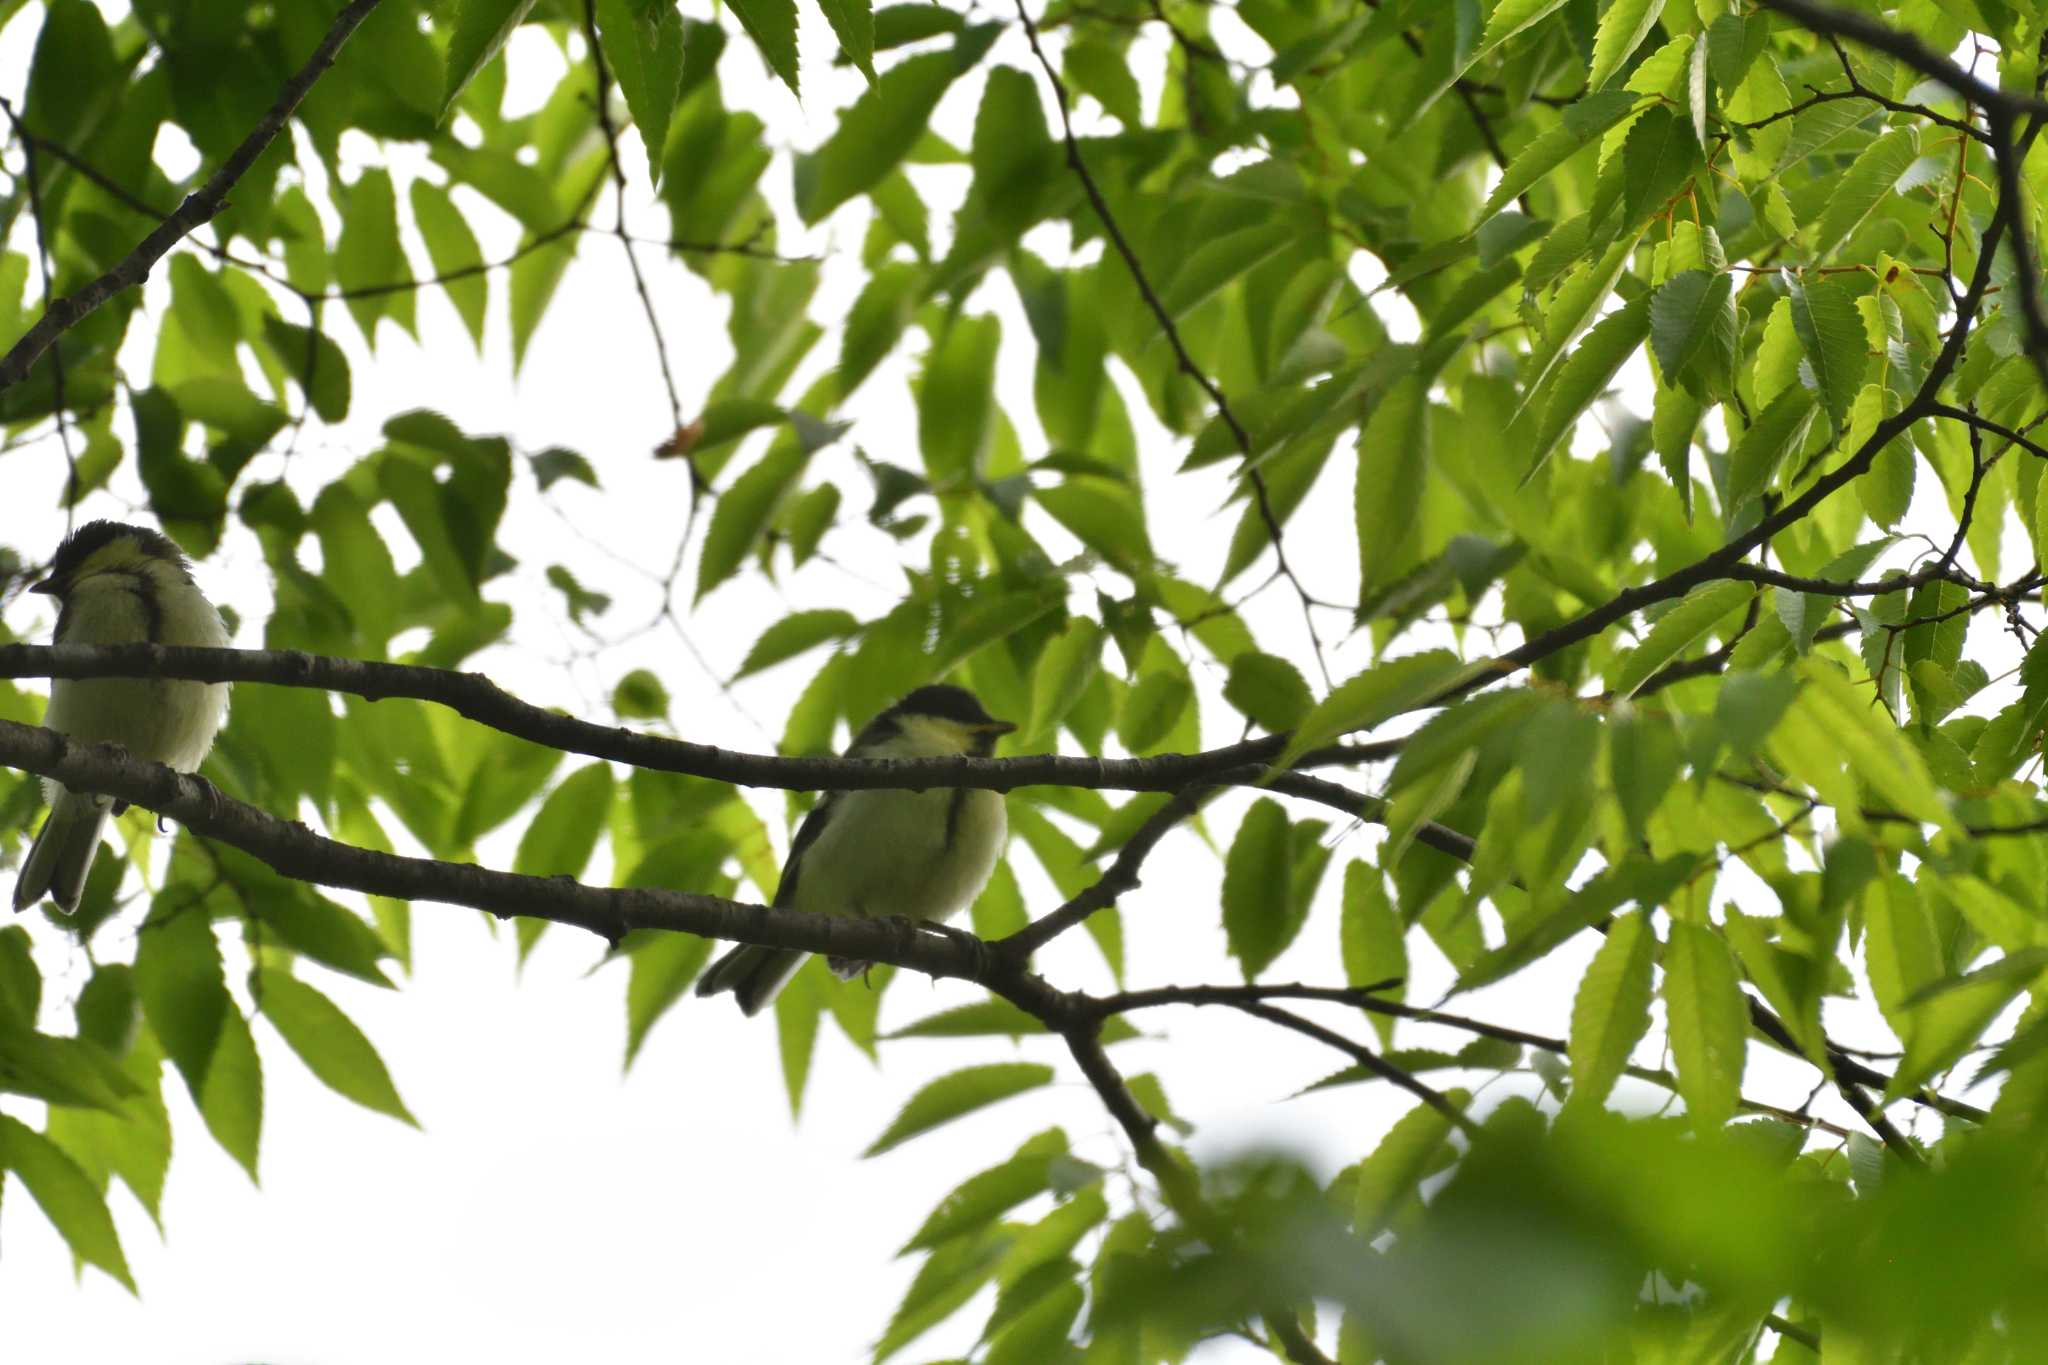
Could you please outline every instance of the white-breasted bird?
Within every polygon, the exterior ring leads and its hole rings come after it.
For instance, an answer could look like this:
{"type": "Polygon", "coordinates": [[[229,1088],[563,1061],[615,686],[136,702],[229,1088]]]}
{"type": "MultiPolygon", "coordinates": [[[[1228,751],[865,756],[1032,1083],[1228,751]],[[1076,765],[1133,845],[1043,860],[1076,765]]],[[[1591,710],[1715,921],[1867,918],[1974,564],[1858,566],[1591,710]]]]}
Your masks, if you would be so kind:
{"type": "MultiPolygon", "coordinates": [[[[53,643],[91,645],[145,642],[181,646],[226,646],[229,638],[220,614],[194,583],[187,560],[171,540],[149,529],[103,520],[80,527],[58,548],[49,575],[29,590],[55,597],[60,605],[53,643]]],[[[223,719],[229,688],[224,684],[153,678],[54,679],[43,724],[78,742],[116,742],[139,759],[164,763],[182,771],[195,771],[209,750],[223,719]]],[[[66,914],[76,911],[107,820],[126,807],[108,796],[73,791],[47,777],[43,785],[50,811],[23,864],[14,892],[14,909],[26,909],[47,896],[66,914]]]]}
{"type": "MultiPolygon", "coordinates": [[[[793,841],[774,900],[776,907],[877,918],[899,916],[920,922],[943,922],[973,903],[990,876],[1008,837],[1003,794],[969,787],[926,790],[880,789],[829,792],[803,821],[793,841]]],[[[997,738],[1016,727],[989,715],[975,695],[960,686],[932,685],[916,689],[863,727],[846,752],[846,757],[896,759],[991,754],[997,738]]],[[[696,984],[700,997],[732,990],[744,1014],[753,1015],[769,1003],[807,955],[804,951],[743,944],[724,955],[696,984]]],[[[842,979],[858,975],[868,963],[834,958],[828,964],[842,979]]]]}

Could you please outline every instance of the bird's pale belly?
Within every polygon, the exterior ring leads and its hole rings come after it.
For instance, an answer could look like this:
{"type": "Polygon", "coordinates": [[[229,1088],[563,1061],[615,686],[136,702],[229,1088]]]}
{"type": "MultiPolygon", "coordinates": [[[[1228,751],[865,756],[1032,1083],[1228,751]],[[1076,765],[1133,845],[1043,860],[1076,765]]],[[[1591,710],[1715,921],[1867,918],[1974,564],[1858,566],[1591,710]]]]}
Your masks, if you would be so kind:
{"type": "Polygon", "coordinates": [[[884,791],[852,793],[847,799],[867,806],[857,817],[835,822],[804,860],[811,869],[843,869],[836,886],[806,877],[797,896],[801,909],[872,917],[901,916],[920,921],[946,920],[963,910],[987,879],[1001,850],[1007,830],[1002,796],[994,792],[968,791],[958,816],[948,819],[955,794],[951,789],[920,792],[884,791]],[[843,831],[857,826],[863,831],[858,840],[843,831]]]}

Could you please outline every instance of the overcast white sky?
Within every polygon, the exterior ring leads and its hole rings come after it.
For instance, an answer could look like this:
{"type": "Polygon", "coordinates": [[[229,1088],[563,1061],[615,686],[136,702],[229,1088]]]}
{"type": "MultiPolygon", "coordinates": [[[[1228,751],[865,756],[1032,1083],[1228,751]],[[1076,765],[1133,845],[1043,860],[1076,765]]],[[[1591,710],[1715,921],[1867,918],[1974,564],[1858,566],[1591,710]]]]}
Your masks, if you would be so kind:
{"type": "MultiPolygon", "coordinates": [[[[1057,1122],[1092,1160],[1121,1166],[1125,1149],[1094,1096],[1052,1043],[1024,1047],[1060,1067],[1060,1083],[959,1122],[867,1163],[857,1156],[923,1081],[959,1065],[1008,1058],[1010,1045],[921,1041],[886,1045],[879,1070],[825,1027],[801,1124],[789,1119],[769,1020],[746,1021],[725,1001],[683,1001],[654,1032],[631,1074],[623,1076],[623,967],[585,978],[602,945],[557,929],[517,974],[510,941],[461,908],[419,905],[413,978],[387,993],[308,969],[376,1041],[424,1132],[366,1112],[325,1091],[264,1027],[257,1030],[266,1087],[261,1190],[211,1141],[174,1075],[166,1080],[176,1142],[160,1234],[122,1188],[112,1201],[140,1298],[93,1271],[75,1281],[63,1245],[17,1186],[0,1209],[0,1310],[14,1359],[71,1362],[603,1361],[831,1362],[864,1360],[915,1266],[889,1258],[945,1190],[1057,1122]]],[[[683,517],[683,470],[647,457],[666,432],[668,408],[616,243],[591,237],[514,383],[509,378],[502,276],[492,279],[492,343],[480,363],[438,290],[420,306],[421,343],[386,325],[373,360],[336,308],[329,326],[353,357],[355,404],[347,426],[309,433],[290,477],[315,488],[372,448],[382,419],[424,405],[530,452],[563,443],[593,460],[604,491],[558,485],[570,524],[622,557],[657,571],[669,562],[683,517]]],[[[717,593],[687,625],[688,643],[663,629],[601,653],[566,621],[541,574],[557,558],[618,600],[600,630],[616,635],[652,614],[651,588],[565,533],[555,514],[516,494],[503,542],[527,561],[486,595],[518,602],[518,637],[479,661],[515,692],[592,715],[624,671],[652,666],[675,693],[680,734],[743,748],[767,749],[816,659],[785,666],[722,698],[705,669],[729,675],[763,623],[793,606],[887,606],[898,582],[879,535],[827,542],[847,570],[815,565],[776,588],[746,581],[717,593]]],[[[1155,1037],[1116,1049],[1126,1071],[1158,1070],[1207,1155],[1278,1142],[1328,1172],[1366,1152],[1408,1103],[1373,1086],[1280,1100],[1343,1062],[1237,1015],[1180,1010],[1140,1020],[1155,1037]]],[[[1222,949],[1215,859],[1184,831],[1151,860],[1147,885],[1123,903],[1134,985],[1237,979],[1222,949]]],[[[1134,398],[1158,546],[1197,579],[1211,579],[1236,514],[1219,471],[1175,478],[1177,455],[1134,398]]],[[[859,78],[828,66],[834,49],[805,6],[805,102],[766,82],[748,42],[736,38],[723,61],[729,104],[764,112],[772,141],[811,147],[859,78]]],[[[724,303],[688,273],[648,253],[655,297],[690,412],[725,365],[724,303]]],[[[1349,460],[1338,458],[1290,531],[1294,560],[1325,598],[1354,591],[1349,460]]],[[[59,539],[63,460],[49,445],[7,455],[0,538],[33,559],[59,539]]],[[[1460,1003],[1472,1013],[1560,1035],[1590,944],[1577,943],[1507,985],[1460,1003]]],[[[1345,860],[1370,853],[1377,831],[1343,831],[1311,926],[1270,978],[1337,981],[1335,892],[1345,860]]],[[[863,388],[850,441],[914,466],[915,431],[899,356],[863,388]]],[[[259,643],[265,579],[253,542],[234,536],[198,573],[214,599],[243,608],[242,644],[259,643]]],[[[999,383],[1028,455],[1044,450],[1030,410],[1028,346],[1009,350],[999,383]]],[[[1042,959],[1054,982],[1100,989],[1108,978],[1085,935],[1071,935],[1042,959]]],[[[963,986],[904,979],[889,993],[884,1019],[901,1022],[971,997],[963,986]]],[[[1251,609],[1266,648],[1306,658],[1293,599],[1275,590],[1251,609]]],[[[89,969],[56,931],[37,925],[50,999],[74,996],[89,969]]],[[[913,1362],[966,1351],[987,1309],[984,1301],[898,1357],[913,1362]]],[[[863,210],[852,205],[817,234],[783,239],[784,250],[857,250],[863,210]]],[[[31,18],[0,34],[0,90],[20,90],[31,18]]],[[[514,87],[543,91],[552,69],[544,40],[520,36],[514,87]]],[[[968,79],[943,104],[935,126],[964,142],[982,82],[968,79]]],[[[1207,744],[1237,738],[1213,672],[1200,673],[1207,744]]],[[[827,322],[859,286],[857,267],[832,269],[813,315],[827,322]]],[[[1419,997],[1448,982],[1443,962],[1414,935],[1419,997]]],[[[1024,335],[1013,293],[996,283],[974,301],[1024,335]]],[[[8,622],[44,639],[50,615],[39,598],[11,606],[8,622]]],[[[90,508],[103,516],[139,512],[133,476],[90,508]]],[[[139,906],[100,935],[109,956],[126,956],[139,906]]],[[[958,196],[965,171],[919,169],[935,193],[958,196]]],[[[487,256],[513,244],[509,225],[485,209],[487,256]]],[[[1264,1358],[1244,1344],[1220,1343],[1201,1357],[1211,1363],[1264,1358]]],[[[508,864],[519,821],[485,845],[485,858],[508,864]]],[[[642,197],[631,208],[640,231],[658,236],[663,216],[642,197]]],[[[990,59],[1036,70],[1014,33],[990,59]]],[[[1355,642],[1332,655],[1339,677],[1369,662],[1355,642]]],[[[1034,913],[1056,901],[1021,857],[1034,913]]],[[[0,1109],[37,1122],[39,1106],[0,1095],[0,1109]]],[[[781,799],[772,793],[756,803],[782,837],[781,799]]],[[[791,389],[837,355],[828,340],[791,389]]],[[[1214,828],[1233,827],[1241,802],[1219,804],[1214,828]]],[[[865,507],[866,488],[847,484],[848,510],[865,507]]],[[[766,182],[786,208],[784,168],[766,182]]],[[[268,456],[244,480],[279,474],[268,456]]],[[[1787,1072],[1795,1104],[1807,1077],[1787,1072]]]]}

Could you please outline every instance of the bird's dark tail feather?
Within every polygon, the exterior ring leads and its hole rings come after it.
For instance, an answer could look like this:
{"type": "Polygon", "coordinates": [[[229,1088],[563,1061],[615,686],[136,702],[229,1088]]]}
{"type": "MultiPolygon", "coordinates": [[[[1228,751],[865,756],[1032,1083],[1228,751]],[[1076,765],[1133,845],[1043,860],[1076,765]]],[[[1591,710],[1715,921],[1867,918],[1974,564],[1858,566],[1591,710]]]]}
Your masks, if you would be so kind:
{"type": "Polygon", "coordinates": [[[727,991],[733,992],[743,1013],[751,1017],[768,1005],[809,954],[801,950],[781,949],[758,945],[741,945],[721,957],[697,982],[694,992],[700,996],[711,996],[727,991]]]}

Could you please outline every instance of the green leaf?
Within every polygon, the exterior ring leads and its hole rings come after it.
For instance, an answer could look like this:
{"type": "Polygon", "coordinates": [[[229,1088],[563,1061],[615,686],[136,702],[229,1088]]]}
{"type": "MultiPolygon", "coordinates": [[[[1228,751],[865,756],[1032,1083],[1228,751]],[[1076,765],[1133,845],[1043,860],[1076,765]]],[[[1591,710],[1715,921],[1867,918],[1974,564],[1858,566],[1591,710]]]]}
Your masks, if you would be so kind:
{"type": "Polygon", "coordinates": [[[1068,1153],[1067,1137],[1056,1127],[1027,1140],[1010,1159],[967,1179],[942,1198],[898,1255],[934,1248],[960,1235],[986,1227],[1004,1212],[1049,1189],[1053,1163],[1068,1153]]]}
{"type": "Polygon", "coordinates": [[[1289,660],[1256,651],[1246,651],[1231,661],[1223,697],[1251,721],[1277,733],[1294,729],[1313,708],[1312,692],[1300,672],[1289,660]]]}
{"type": "MultiPolygon", "coordinates": [[[[595,0],[595,16],[600,42],[611,73],[620,88],[635,126],[640,130],[653,183],[659,185],[671,116],[675,107],[683,69],[683,21],[672,0],[643,3],[638,0],[595,0]]],[[[789,80],[794,90],[794,56],[789,80]]]]}
{"type": "Polygon", "coordinates": [[[1143,755],[1156,751],[1175,729],[1194,701],[1194,691],[1191,681],[1175,667],[1161,667],[1147,671],[1125,695],[1117,716],[1117,734],[1120,742],[1134,755],[1143,755]]]}
{"type": "Polygon", "coordinates": [[[848,637],[859,631],[859,621],[852,613],[838,609],[820,609],[793,613],[769,626],[755,642],[731,680],[736,681],[802,654],[823,643],[848,637]]]}
{"type": "Polygon", "coordinates": [[[1867,145],[1845,172],[1831,178],[1829,194],[1815,237],[1812,259],[1823,263],[1889,193],[1917,158],[1919,148],[1918,127],[1910,124],[1887,132],[1867,145]]]}
{"type": "Polygon", "coordinates": [[[936,1247],[919,1270],[874,1349],[873,1358],[877,1365],[960,1308],[982,1288],[1010,1243],[1011,1235],[1006,1229],[995,1227],[954,1238],[936,1247]]]}
{"type": "Polygon", "coordinates": [[[797,14],[794,0],[735,0],[732,8],[772,71],[795,94],[800,94],[797,40],[797,14]]]}
{"type": "MultiPolygon", "coordinates": [[[[1381,870],[1356,859],[1345,867],[1339,940],[1347,984],[1356,987],[1375,985],[1394,978],[1407,978],[1409,968],[1404,925],[1385,888],[1381,870]]],[[[1396,1023],[1391,1015],[1371,1013],[1370,1017],[1384,1045],[1391,1045],[1396,1023]]],[[[1382,991],[1382,998],[1399,1003],[1406,998],[1406,983],[1382,991]]]]}
{"type": "Polygon", "coordinates": [[[814,959],[799,969],[775,1000],[779,1058],[793,1118],[799,1116],[824,1003],[822,983],[827,972],[822,959],[814,959]]]}
{"type": "Polygon", "coordinates": [[[78,1259],[105,1271],[133,1293],[135,1288],[103,1195],[71,1158],[47,1138],[9,1116],[0,1113],[0,1170],[15,1174],[78,1259]]]}
{"type": "Polygon", "coordinates": [[[1664,955],[1663,997],[1680,1092],[1694,1125],[1703,1132],[1726,1123],[1736,1111],[1746,1062],[1747,1014],[1737,966],[1725,942],[1708,927],[1673,918],[1664,955]]]}
{"type": "Polygon", "coordinates": [[[1726,580],[1708,583],[1696,588],[1657,620],[1640,646],[1619,661],[1609,681],[1610,690],[1617,696],[1628,697],[1661,668],[1670,663],[1730,615],[1746,606],[1757,592],[1753,584],[1726,580]]]}
{"type": "MultiPolygon", "coordinates": [[[[1672,277],[1651,297],[1649,334],[1651,345],[1667,382],[1676,383],[1711,341],[1719,352],[1733,331],[1733,277],[1725,271],[1686,270],[1672,277]]],[[[1733,345],[1727,345],[1723,359],[1732,366],[1733,345]]]]}
{"type": "Polygon", "coordinates": [[[1610,724],[1609,754],[1611,787],[1634,839],[1647,841],[1649,820],[1663,800],[1682,767],[1682,754],[1676,730],[1664,717],[1645,714],[1632,708],[1618,708],[1610,724]]]}
{"type": "Polygon", "coordinates": [[[1693,484],[1690,465],[1692,443],[1703,411],[1700,400],[1680,389],[1659,386],[1654,399],[1652,429],[1653,446],[1667,475],[1677,492],[1686,521],[1690,525],[1693,515],[1693,484]]]}
{"type": "Polygon", "coordinates": [[[496,57],[513,31],[524,20],[535,0],[457,0],[455,20],[447,51],[447,84],[441,100],[442,115],[444,119],[458,98],[480,71],[496,57]]]}
{"type": "Polygon", "coordinates": [[[273,968],[258,968],[251,985],[262,1014],[319,1080],[339,1094],[363,1106],[417,1127],[417,1121],[403,1104],[380,1056],[352,1020],[324,994],[291,976],[273,968]]]}
{"type": "Polygon", "coordinates": [[[877,79],[873,63],[875,32],[871,0],[819,0],[819,5],[847,57],[871,84],[877,79]]]}
{"type": "Polygon", "coordinates": [[[413,215],[443,289],[481,354],[488,301],[488,280],[480,247],[466,220],[442,187],[423,179],[415,179],[408,193],[413,215]]]}
{"type": "Polygon", "coordinates": [[[612,800],[614,781],[609,765],[601,761],[588,764],[562,780],[548,796],[522,835],[512,866],[517,874],[540,877],[578,877],[584,871],[603,831],[612,800]]]}
{"type": "Polygon", "coordinates": [[[1121,481],[1089,475],[1072,475],[1058,484],[1033,490],[1033,497],[1059,523],[1118,570],[1133,574],[1152,568],[1153,554],[1145,523],[1144,506],[1132,489],[1121,481]]]}
{"type": "Polygon", "coordinates": [[[1016,1037],[1047,1032],[1046,1025],[1034,1016],[1005,1000],[994,998],[948,1009],[882,1035],[886,1039],[925,1037],[1003,1036],[1016,1037]]]}
{"type": "Polygon", "coordinates": [[[1282,807],[1271,798],[1261,798],[1251,806],[1234,837],[1226,861],[1222,892],[1223,922],[1232,956],[1240,961],[1247,981],[1254,980],[1297,935],[1302,923],[1292,915],[1291,899],[1287,893],[1292,856],[1290,824],[1282,807]]]}
{"type": "Polygon", "coordinates": [[[1633,911],[1611,919],[1606,938],[1588,968],[1574,1000],[1568,1046],[1573,1082],[1572,1103],[1584,1106],[1602,1105],[1620,1076],[1635,1046],[1648,1029],[1653,962],[1658,944],[1645,912],[1633,911]]]}
{"type": "Polygon", "coordinates": [[[837,390],[842,399],[848,397],[898,343],[911,317],[927,272],[918,266],[904,261],[887,261],[876,266],[849,310],[842,330],[837,390]]]}
{"type": "Polygon", "coordinates": [[[808,458],[799,443],[783,441],[771,447],[761,460],[740,475],[718,500],[700,552],[696,596],[699,600],[736,573],[772,520],[780,502],[798,478],[808,458]]]}
{"type": "Polygon", "coordinates": [[[1099,675],[1103,636],[1102,628],[1086,617],[1070,617],[1060,632],[1042,646],[1032,673],[1029,721],[1024,731],[1027,747],[1051,746],[1056,729],[1099,675]]]}
{"type": "Polygon", "coordinates": [[[1575,428],[1580,417],[1612,381],[1616,373],[1650,333],[1651,297],[1646,295],[1612,313],[1595,325],[1558,371],[1524,478],[1532,476],[1548,459],[1553,448],[1575,428]]]}
{"type": "Polygon", "coordinates": [[[1622,198],[1627,223],[1642,223],[1675,196],[1702,165],[1701,150],[1686,121],[1661,106],[1650,107],[1629,129],[1622,153],[1626,177],[1622,198]]]}
{"type": "Polygon", "coordinates": [[[630,1067],[655,1022],[683,996],[710,957],[713,941],[682,933],[659,933],[633,949],[626,998],[628,1035],[624,1065],[630,1067]]]}
{"type": "Polygon", "coordinates": [[[267,313],[263,319],[263,341],[274,360],[299,384],[308,404],[321,420],[333,424],[346,418],[351,402],[351,374],[345,354],[334,341],[323,334],[284,321],[267,313]]]}
{"type": "Polygon", "coordinates": [[[515,373],[522,364],[532,339],[576,250],[574,234],[539,244],[532,233],[521,239],[521,253],[510,268],[509,291],[509,312],[513,344],[515,373]]]}
{"type": "Polygon", "coordinates": [[[1870,358],[1866,333],[1854,300],[1860,288],[1845,277],[1821,278],[1810,284],[1794,279],[1790,293],[1791,319],[1807,357],[1834,430],[1840,433],[1847,420],[1850,406],[1860,391],[1870,358]]]}
{"type": "Polygon", "coordinates": [[[1420,375],[1408,375],[1395,382],[1378,402],[1361,433],[1353,502],[1361,572],[1361,600],[1394,582],[1421,561],[1421,505],[1431,466],[1429,385],[1420,375]]]}
{"type": "Polygon", "coordinates": [[[378,963],[392,954],[380,935],[353,912],[329,900],[294,887],[265,893],[252,901],[251,917],[288,947],[307,958],[362,981],[389,988],[392,984],[378,963]]]}
{"type": "MultiPolygon", "coordinates": [[[[1393,1220],[1408,1200],[1415,1197],[1422,1180],[1453,1158],[1455,1154],[1447,1145],[1454,1126],[1448,1116],[1432,1105],[1420,1104],[1395,1122],[1371,1154],[1359,1164],[1353,1189],[1353,1224],[1361,1237],[1373,1238],[1393,1220]]],[[[1454,1109],[1462,1110],[1470,1101],[1469,1092],[1454,1088],[1443,1095],[1454,1109]]]]}
{"type": "Polygon", "coordinates": [[[1502,44],[1562,7],[1566,0],[1501,0],[1490,13],[1484,30],[1470,60],[1475,62],[1486,57],[1502,44]]]}
{"type": "MultiPolygon", "coordinates": [[[[1824,594],[1795,593],[1780,589],[1775,594],[1776,611],[1801,655],[1811,649],[1817,634],[1838,599],[1824,594]]],[[[1824,564],[1816,576],[1827,580],[1857,581],[1898,538],[1887,536],[1854,547],[1824,564]]]]}
{"type": "Polygon", "coordinates": [[[1755,419],[1736,442],[1729,455],[1727,503],[1731,508],[1766,490],[1787,453],[1802,444],[1814,413],[1813,394],[1796,383],[1778,395],[1755,419]]]}
{"type": "Polygon", "coordinates": [[[1469,669],[1448,650],[1435,650],[1396,659],[1384,660],[1338,686],[1303,721],[1275,766],[1289,768],[1301,755],[1347,733],[1369,730],[1419,705],[1457,682],[1469,669]]]}
{"type": "MultiPolygon", "coordinates": [[[[1961,827],[1927,770],[1923,760],[1881,708],[1872,708],[1869,698],[1835,664],[1815,654],[1803,668],[1805,683],[1789,717],[1795,724],[1780,726],[1773,734],[1773,748],[1785,745],[1790,731],[1803,727],[1808,735],[1826,742],[1827,763],[1842,763],[1890,808],[1956,833],[1961,827]]],[[[1856,800],[1851,798],[1836,811],[1847,829],[1861,826],[1856,800]]],[[[1809,781],[1826,777],[1813,771],[1809,756],[1802,751],[1798,760],[1787,765],[1809,781]]]]}
{"type": "Polygon", "coordinates": [[[1479,221],[1483,223],[1575,153],[1600,136],[1635,109],[1641,97],[1626,91],[1595,91],[1564,108],[1558,123],[1548,128],[1512,157],[1480,212],[1479,221]]]}
{"type": "Polygon", "coordinates": [[[531,465],[538,487],[544,492],[563,479],[573,479],[594,489],[600,486],[595,470],[582,454],[556,445],[531,457],[531,465]]]}
{"type": "MultiPolygon", "coordinates": [[[[411,273],[399,236],[395,193],[389,173],[380,168],[368,168],[343,194],[343,224],[333,260],[337,281],[345,291],[379,290],[392,285],[411,286],[411,273]]],[[[412,291],[408,289],[352,295],[345,300],[367,343],[374,344],[374,326],[380,317],[391,316],[410,329],[412,291]]]]}
{"type": "Polygon", "coordinates": [[[201,1094],[225,1016],[235,1010],[226,990],[220,950],[205,908],[188,900],[189,887],[177,887],[160,893],[137,934],[133,973],[144,1016],[196,1099],[201,1094]]]}
{"type": "Polygon", "coordinates": [[[1032,1063],[995,1063],[965,1068],[943,1076],[921,1088],[862,1155],[870,1158],[964,1115],[1020,1093],[1049,1084],[1054,1074],[1051,1067],[1032,1063]]]}
{"type": "Polygon", "coordinates": [[[263,1095],[260,1062],[248,1024],[239,1009],[229,1008],[224,1015],[202,1088],[195,1094],[199,1110],[215,1140],[244,1168],[254,1182],[257,1178],[263,1095]]]}
{"type": "Polygon", "coordinates": [[[956,317],[936,338],[917,387],[919,448],[928,478],[942,487],[982,473],[995,432],[994,375],[1001,334],[1000,322],[992,316],[956,317]]]}
{"type": "Polygon", "coordinates": [[[1884,1095],[1887,1102],[1908,1095],[1957,1062],[2017,996],[2039,977],[2042,966],[2037,949],[2015,964],[2020,970],[2009,970],[2002,961],[1960,980],[1940,982],[1943,988],[1912,1008],[1910,1032],[1904,1054],[1884,1095]]]}
{"type": "Polygon", "coordinates": [[[0,1024],[12,1023],[25,1028],[34,1026],[41,998],[41,977],[32,955],[30,936],[19,924],[0,929],[0,1024]]]}
{"type": "Polygon", "coordinates": [[[1587,89],[1600,91],[1618,71],[1653,28],[1664,7],[1664,0],[1614,0],[1601,16],[1595,35],[1591,68],[1587,78],[1587,89]]]}
{"type": "Polygon", "coordinates": [[[1923,987],[1942,978],[1944,971],[1939,936],[1928,906],[1913,886],[1902,878],[1874,879],[1864,897],[1864,956],[1872,994],[1885,1020],[1902,1040],[1912,1037],[1911,1007],[1923,987]]]}
{"type": "MultiPolygon", "coordinates": [[[[794,171],[796,206],[805,224],[818,222],[847,200],[874,187],[904,159],[925,132],[938,101],[963,70],[961,48],[910,56],[882,74],[842,115],[830,138],[815,152],[797,155],[794,171]]],[[[786,7],[793,41],[794,7],[790,0],[749,0],[740,17],[746,22],[748,9],[757,5],[780,12],[786,7]]],[[[794,90],[794,50],[791,46],[789,73],[784,77],[794,90]]]]}

